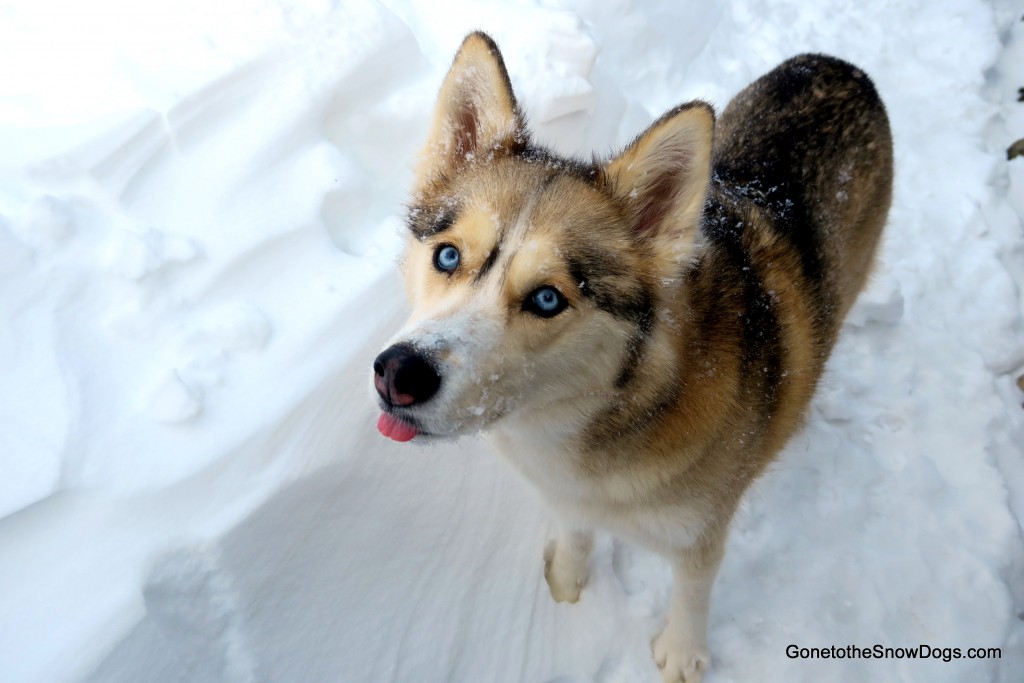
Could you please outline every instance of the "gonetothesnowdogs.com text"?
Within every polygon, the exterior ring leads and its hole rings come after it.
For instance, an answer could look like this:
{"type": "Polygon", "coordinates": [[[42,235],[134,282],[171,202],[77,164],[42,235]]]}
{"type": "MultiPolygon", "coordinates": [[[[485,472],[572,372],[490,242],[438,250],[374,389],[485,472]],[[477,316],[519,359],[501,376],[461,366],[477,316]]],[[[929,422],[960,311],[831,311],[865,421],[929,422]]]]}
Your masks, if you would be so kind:
{"type": "Polygon", "coordinates": [[[865,647],[860,647],[855,645],[820,647],[802,647],[795,644],[791,644],[786,647],[786,656],[792,659],[933,659],[948,662],[961,659],[1001,659],[1001,648],[972,647],[968,648],[950,647],[937,647],[924,644],[911,647],[890,647],[877,644],[865,647]]]}

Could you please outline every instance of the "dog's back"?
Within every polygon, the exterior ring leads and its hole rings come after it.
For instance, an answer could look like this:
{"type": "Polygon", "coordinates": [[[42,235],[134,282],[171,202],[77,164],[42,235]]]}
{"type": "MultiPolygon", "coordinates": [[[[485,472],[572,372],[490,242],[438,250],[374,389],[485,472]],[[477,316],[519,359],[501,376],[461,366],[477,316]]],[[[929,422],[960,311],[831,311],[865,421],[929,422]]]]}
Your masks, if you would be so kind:
{"type": "Polygon", "coordinates": [[[819,293],[818,322],[824,332],[834,333],[866,280],[891,200],[892,178],[892,144],[886,111],[869,77],[857,67],[831,56],[809,54],[793,57],[750,85],[731,101],[717,122],[714,167],[718,188],[743,195],[772,214],[775,229],[782,233],[799,251],[803,276],[819,293]]]}

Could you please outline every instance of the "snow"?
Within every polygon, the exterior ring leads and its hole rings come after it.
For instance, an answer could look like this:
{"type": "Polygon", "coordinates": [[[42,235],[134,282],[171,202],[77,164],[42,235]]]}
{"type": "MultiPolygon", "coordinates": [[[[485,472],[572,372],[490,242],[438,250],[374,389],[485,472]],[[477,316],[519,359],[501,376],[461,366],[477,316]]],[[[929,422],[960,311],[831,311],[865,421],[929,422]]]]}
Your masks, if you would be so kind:
{"type": "Polygon", "coordinates": [[[890,111],[896,145],[895,199],[877,274],[850,317],[804,429],[749,495],[736,521],[711,606],[709,681],[1019,681],[1024,670],[1024,398],[1015,381],[1024,371],[1024,239],[1024,158],[1006,162],[1005,148],[1024,135],[1024,24],[1013,1],[958,0],[863,3],[768,0],[603,3],[596,0],[289,2],[261,0],[61,3],[17,0],[0,11],[0,343],[0,663],[7,682],[493,681],[617,683],[659,681],[648,647],[666,612],[671,577],[664,560],[605,536],[598,539],[587,588],[576,606],[553,604],[543,580],[541,556],[552,522],[534,494],[475,439],[429,448],[392,443],[376,434],[369,363],[405,316],[398,278],[402,209],[438,85],[463,34],[484,28],[501,44],[517,92],[540,139],[570,154],[619,147],[667,107],[697,96],[722,107],[735,92],[788,55],[821,50],[856,62],[874,78],[890,111]],[[1002,647],[1001,660],[802,660],[785,657],[785,647],[888,646],[1002,647]]]}

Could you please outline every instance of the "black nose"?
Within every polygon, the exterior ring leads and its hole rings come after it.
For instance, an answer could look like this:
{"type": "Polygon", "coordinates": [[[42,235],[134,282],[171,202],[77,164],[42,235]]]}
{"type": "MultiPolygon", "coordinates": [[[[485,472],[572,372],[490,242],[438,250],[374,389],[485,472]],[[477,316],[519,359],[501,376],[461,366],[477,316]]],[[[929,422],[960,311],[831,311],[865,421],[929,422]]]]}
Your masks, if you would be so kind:
{"type": "Polygon", "coordinates": [[[427,359],[407,344],[396,344],[383,351],[374,361],[374,384],[381,398],[390,405],[407,406],[428,401],[437,391],[441,382],[441,378],[427,359]]]}

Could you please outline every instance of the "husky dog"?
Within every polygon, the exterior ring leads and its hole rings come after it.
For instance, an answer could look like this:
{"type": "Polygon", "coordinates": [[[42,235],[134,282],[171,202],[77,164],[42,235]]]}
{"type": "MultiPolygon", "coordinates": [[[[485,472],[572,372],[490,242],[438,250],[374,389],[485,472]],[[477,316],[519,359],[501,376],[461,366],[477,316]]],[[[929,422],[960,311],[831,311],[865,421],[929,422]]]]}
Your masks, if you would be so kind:
{"type": "Polygon", "coordinates": [[[576,602],[586,581],[593,528],[602,528],[666,556],[673,568],[673,591],[667,626],[651,645],[665,682],[699,682],[710,661],[706,638],[710,590],[722,556],[729,522],[744,492],[799,427],[843,320],[868,276],[892,196],[892,145],[886,112],[868,75],[844,61],[817,54],[792,58],[742,91],[717,119],[711,105],[695,100],[667,111],[614,158],[585,161],[562,158],[532,142],[498,48],[486,34],[474,33],[465,38],[443,83],[417,174],[408,216],[409,240],[404,266],[412,315],[374,364],[374,382],[382,409],[377,428],[395,441],[451,438],[484,431],[497,451],[537,488],[565,528],[544,553],[544,575],[554,600],[576,602]]]}

